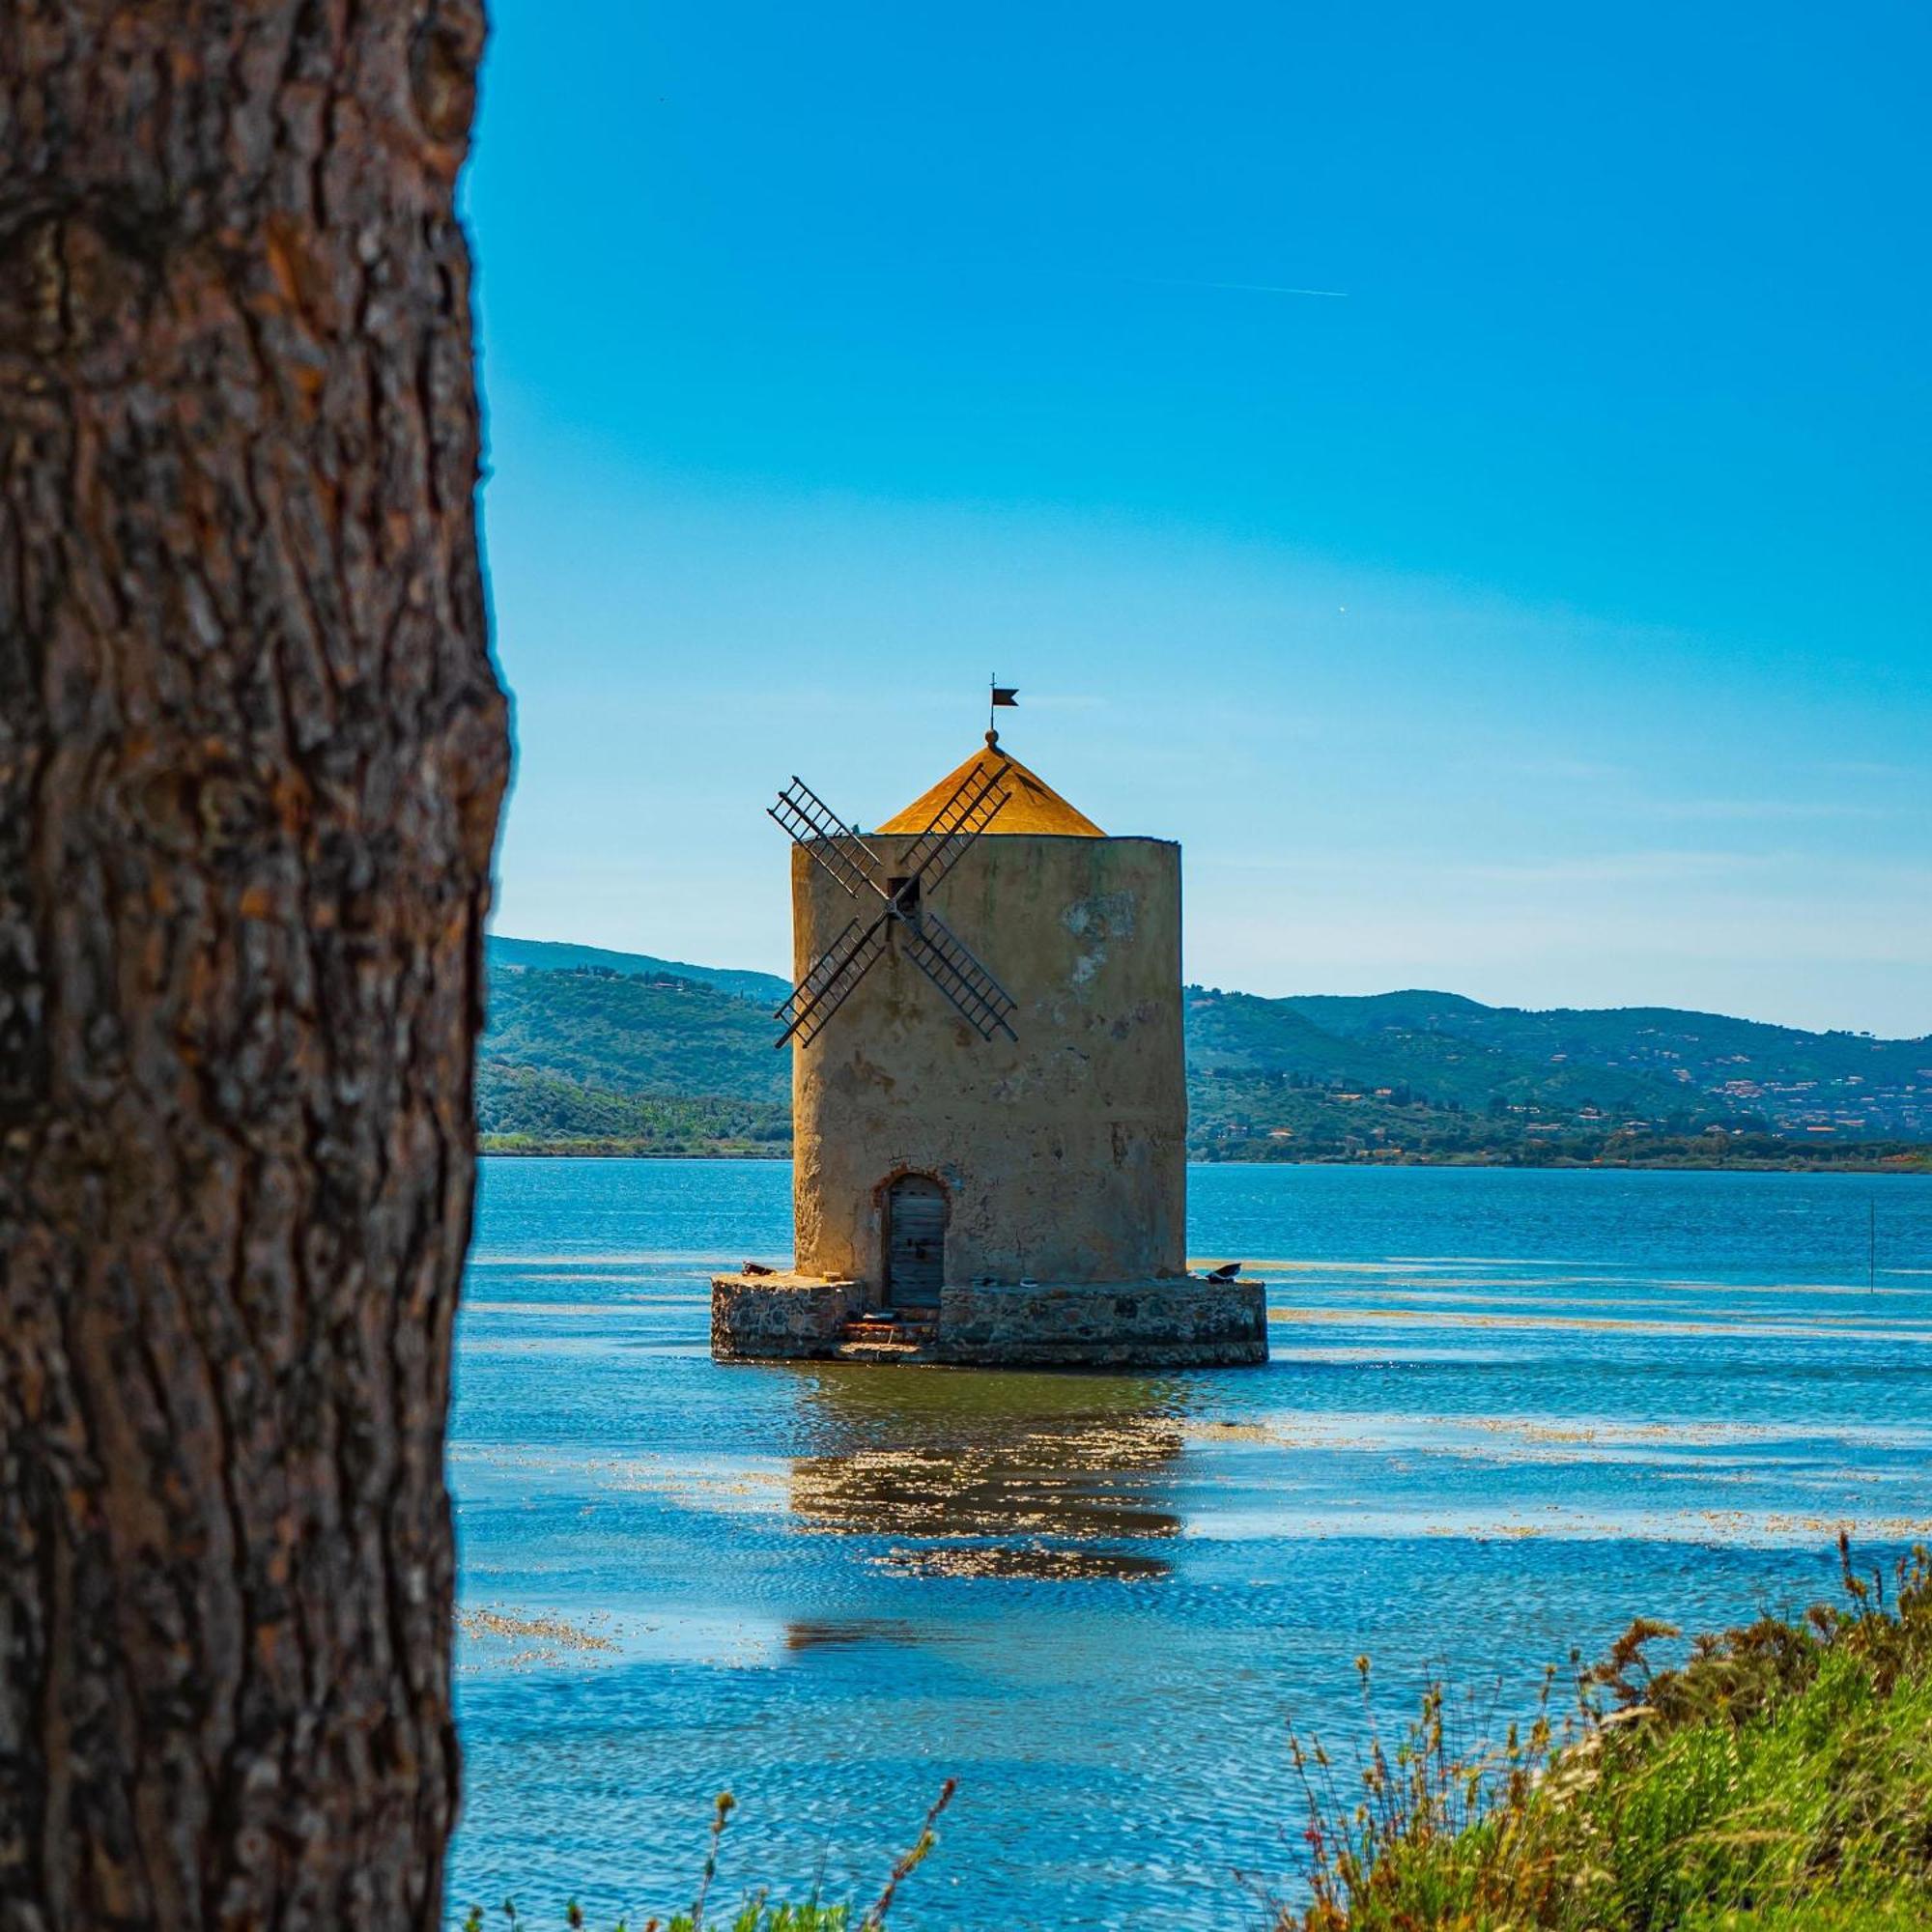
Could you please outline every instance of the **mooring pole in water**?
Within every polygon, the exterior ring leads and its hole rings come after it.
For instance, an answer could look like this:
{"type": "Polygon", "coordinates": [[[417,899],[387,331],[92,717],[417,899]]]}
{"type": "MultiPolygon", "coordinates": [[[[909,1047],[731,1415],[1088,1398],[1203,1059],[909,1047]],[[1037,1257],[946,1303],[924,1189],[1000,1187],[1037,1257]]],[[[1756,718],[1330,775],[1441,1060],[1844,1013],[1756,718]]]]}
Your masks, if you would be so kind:
{"type": "Polygon", "coordinates": [[[1875,1294],[1876,1201],[1874,1197],[1868,1201],[1868,1294],[1875,1294]]]}

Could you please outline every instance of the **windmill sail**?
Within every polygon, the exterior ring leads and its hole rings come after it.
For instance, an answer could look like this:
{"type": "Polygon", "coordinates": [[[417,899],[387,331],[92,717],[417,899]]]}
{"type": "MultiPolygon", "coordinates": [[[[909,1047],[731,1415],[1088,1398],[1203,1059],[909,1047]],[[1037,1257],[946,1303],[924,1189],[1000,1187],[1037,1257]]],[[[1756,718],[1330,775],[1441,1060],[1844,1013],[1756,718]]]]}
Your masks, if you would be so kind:
{"type": "Polygon", "coordinates": [[[923,911],[917,922],[905,923],[905,950],[914,962],[953,1005],[983,1038],[990,1040],[998,1031],[1016,1040],[1010,1018],[1017,1005],[963,943],[933,913],[923,911]]]}
{"type": "Polygon", "coordinates": [[[928,891],[946,875],[963,853],[1008,804],[1010,795],[1000,782],[1010,770],[1010,763],[1004,763],[990,774],[975,769],[941,809],[927,829],[907,850],[900,864],[905,874],[920,879],[922,892],[928,891]]]}
{"type": "Polygon", "coordinates": [[[782,1046],[796,1037],[801,1045],[810,1043],[885,949],[891,917],[884,914],[864,929],[855,919],[800,981],[775,1014],[784,1028],[775,1046],[782,1046]]]}
{"type": "Polygon", "coordinates": [[[1003,759],[994,770],[977,763],[901,857],[897,872],[889,880],[879,853],[852,827],[848,827],[796,775],[767,813],[850,895],[863,898],[868,892],[884,903],[869,926],[856,917],[775,1011],[783,1029],[776,1045],[811,1042],[900,931],[906,953],[985,1040],[1002,1032],[1016,1039],[1010,1020],[1017,1004],[937,916],[924,909],[923,898],[1010,801],[1004,781],[1013,767],[1003,759]]]}
{"type": "Polygon", "coordinates": [[[878,882],[883,868],[877,855],[853,829],[844,824],[796,775],[767,813],[851,895],[859,897],[867,888],[882,893],[878,882]]]}

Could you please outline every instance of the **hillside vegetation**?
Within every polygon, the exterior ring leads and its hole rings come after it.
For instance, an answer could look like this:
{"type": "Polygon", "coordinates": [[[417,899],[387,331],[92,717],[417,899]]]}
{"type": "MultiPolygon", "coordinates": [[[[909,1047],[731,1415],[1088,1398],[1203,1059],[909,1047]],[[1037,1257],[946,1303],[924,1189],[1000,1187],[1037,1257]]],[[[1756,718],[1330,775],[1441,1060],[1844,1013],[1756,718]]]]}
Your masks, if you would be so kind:
{"type": "Polygon", "coordinates": [[[792,1135],[787,1104],[727,1098],[632,1095],[519,1065],[486,1061],[477,1071],[478,1124],[487,1150],[499,1152],[779,1153],[788,1151],[792,1135]]]}
{"type": "Polygon", "coordinates": [[[573,944],[492,936],[487,943],[489,964],[493,970],[514,968],[552,973],[579,969],[657,980],[668,978],[693,980],[762,1005],[769,1010],[785,998],[790,989],[789,982],[771,974],[746,969],[717,968],[573,944]]]}
{"type": "Polygon", "coordinates": [[[724,991],[678,978],[618,977],[600,970],[577,969],[563,972],[492,971],[483,1065],[516,1065],[618,1094],[691,1097],[713,1096],[785,1104],[789,1097],[789,1055],[774,1050],[775,1028],[767,1009],[724,991]]]}
{"type": "MultiPolygon", "coordinates": [[[[1192,1151],[1208,1159],[1371,1158],[1542,1162],[1608,1159],[1677,1164],[1918,1161],[1913,1143],[1932,1131],[1932,1044],[1816,1034],[1669,1009],[1519,1011],[1436,993],[1276,999],[1193,986],[1185,990],[1192,1151]]],[[[491,940],[489,1020],[479,1058],[479,1114],[491,1151],[788,1151],[789,1055],[774,1050],[771,1009],[788,989],[773,976],[543,942],[491,940]]]]}
{"type": "MultiPolygon", "coordinates": [[[[1307,995],[1283,1002],[1333,1037],[1367,1043],[1403,1042],[1409,1051],[1432,1039],[1460,1051],[1492,1052],[1521,1064],[1602,1078],[1614,1074],[1658,1083],[1681,1095],[1715,1098],[1778,1127],[1828,1124],[1893,1135],[1932,1131],[1932,1039],[1889,1040],[1845,1031],[1812,1033],[1708,1013],[1659,1008],[1529,1010],[1488,1007],[1451,994],[1401,992],[1356,998],[1307,995]]],[[[1599,1087],[1599,1097],[1610,1105],[1616,1090],[1599,1087]]]]}

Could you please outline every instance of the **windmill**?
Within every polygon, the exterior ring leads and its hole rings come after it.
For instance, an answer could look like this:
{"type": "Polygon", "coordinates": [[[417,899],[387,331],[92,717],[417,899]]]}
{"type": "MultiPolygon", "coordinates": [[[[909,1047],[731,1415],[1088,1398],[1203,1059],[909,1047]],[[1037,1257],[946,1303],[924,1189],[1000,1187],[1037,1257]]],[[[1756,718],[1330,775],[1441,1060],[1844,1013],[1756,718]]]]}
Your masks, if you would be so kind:
{"type": "Polygon", "coordinates": [[[863,908],[774,1012],[784,1028],[775,1045],[810,1043],[897,934],[902,950],[985,1040],[1002,1032],[1016,1040],[1009,1019],[1017,1005],[963,943],[924,903],[928,895],[1009,802],[1009,794],[1001,782],[1012,767],[1004,761],[993,771],[976,766],[904,852],[895,874],[854,825],[847,827],[796,775],[767,813],[863,908]]]}

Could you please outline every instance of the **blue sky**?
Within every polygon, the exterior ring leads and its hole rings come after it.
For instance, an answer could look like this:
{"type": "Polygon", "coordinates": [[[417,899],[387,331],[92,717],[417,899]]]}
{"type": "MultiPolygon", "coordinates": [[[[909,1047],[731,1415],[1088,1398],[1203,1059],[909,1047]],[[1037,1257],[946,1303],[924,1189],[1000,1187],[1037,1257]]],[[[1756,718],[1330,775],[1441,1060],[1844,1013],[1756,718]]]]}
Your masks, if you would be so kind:
{"type": "Polygon", "coordinates": [[[1435,986],[1512,1005],[1682,1005],[1893,1035],[1932,1033],[1932,421],[1925,348],[1932,211],[1920,121],[1932,15],[1903,7],[788,6],[498,0],[468,203],[476,249],[492,474],[484,497],[499,656],[517,699],[519,770],[500,856],[499,930],[781,971],[788,965],[785,842],[761,809],[794,770],[854,818],[889,815],[977,745],[990,671],[1023,688],[1007,742],[1107,829],[1184,840],[1189,976],[1266,994],[1435,986]]]}

